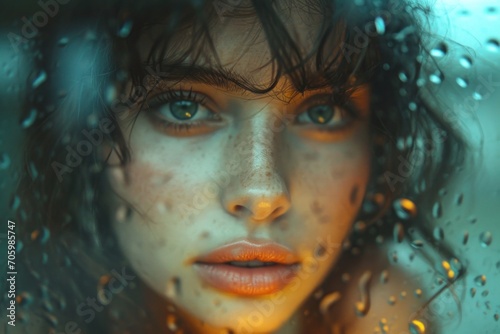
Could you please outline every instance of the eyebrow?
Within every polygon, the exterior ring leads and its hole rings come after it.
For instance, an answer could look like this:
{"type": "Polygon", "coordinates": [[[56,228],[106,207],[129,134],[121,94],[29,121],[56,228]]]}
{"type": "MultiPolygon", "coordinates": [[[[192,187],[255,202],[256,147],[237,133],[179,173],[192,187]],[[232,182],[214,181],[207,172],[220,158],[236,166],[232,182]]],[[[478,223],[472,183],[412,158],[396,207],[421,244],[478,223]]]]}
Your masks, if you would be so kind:
{"type": "MultiPolygon", "coordinates": [[[[229,92],[244,93],[252,92],[253,93],[263,94],[270,93],[275,87],[270,85],[264,86],[260,86],[251,82],[250,80],[231,70],[223,68],[210,68],[195,64],[168,64],[162,63],[155,67],[151,65],[146,65],[146,69],[155,85],[158,81],[179,82],[186,81],[214,86],[229,92]]],[[[289,87],[293,87],[299,94],[300,92],[293,83],[289,87]]],[[[311,89],[305,89],[306,92],[311,89]]]]}

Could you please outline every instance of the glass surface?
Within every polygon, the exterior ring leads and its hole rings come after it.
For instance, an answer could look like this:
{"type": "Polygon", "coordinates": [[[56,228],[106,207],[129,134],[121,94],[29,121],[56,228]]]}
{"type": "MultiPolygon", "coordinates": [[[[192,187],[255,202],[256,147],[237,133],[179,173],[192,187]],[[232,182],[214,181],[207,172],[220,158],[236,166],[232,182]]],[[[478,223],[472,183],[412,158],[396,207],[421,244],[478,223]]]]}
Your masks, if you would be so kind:
{"type": "Polygon", "coordinates": [[[500,333],[500,230],[496,211],[500,202],[500,3],[496,1],[311,0],[119,1],[42,0],[0,3],[0,266],[0,333],[211,333],[451,334],[500,333]]]}

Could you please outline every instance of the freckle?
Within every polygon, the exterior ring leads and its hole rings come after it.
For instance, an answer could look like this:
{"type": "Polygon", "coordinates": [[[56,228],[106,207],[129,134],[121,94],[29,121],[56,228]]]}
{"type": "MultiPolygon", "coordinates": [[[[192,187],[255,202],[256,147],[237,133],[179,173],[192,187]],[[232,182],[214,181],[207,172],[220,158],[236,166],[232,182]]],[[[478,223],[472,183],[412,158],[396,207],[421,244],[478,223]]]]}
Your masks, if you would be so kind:
{"type": "Polygon", "coordinates": [[[350,201],[353,206],[357,201],[359,189],[358,185],[354,185],[351,191],[350,197],[350,201]]]}
{"type": "Polygon", "coordinates": [[[323,212],[323,208],[321,207],[317,201],[313,201],[311,204],[311,209],[313,212],[314,213],[319,215],[323,212]]]}
{"type": "Polygon", "coordinates": [[[199,238],[201,239],[205,239],[209,237],[210,233],[207,231],[203,231],[205,232],[201,233],[199,238]]]}

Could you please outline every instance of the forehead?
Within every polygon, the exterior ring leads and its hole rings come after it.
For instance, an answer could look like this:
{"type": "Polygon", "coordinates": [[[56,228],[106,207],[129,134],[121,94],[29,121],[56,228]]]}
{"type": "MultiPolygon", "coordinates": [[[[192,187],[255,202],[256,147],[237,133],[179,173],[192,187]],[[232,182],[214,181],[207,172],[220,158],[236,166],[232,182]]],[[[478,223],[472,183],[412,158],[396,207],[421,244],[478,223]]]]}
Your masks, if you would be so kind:
{"type": "MultiPolygon", "coordinates": [[[[323,14],[315,8],[298,6],[296,1],[284,2],[279,2],[273,12],[276,17],[267,19],[263,23],[253,8],[242,3],[241,8],[235,6],[233,12],[226,13],[225,16],[213,15],[206,17],[205,25],[201,24],[202,20],[190,16],[186,22],[171,34],[165,34],[168,19],[149,27],[143,34],[139,40],[140,59],[146,64],[153,58],[167,64],[195,65],[210,68],[221,68],[232,72],[237,77],[241,77],[257,86],[265,86],[272,82],[276,73],[272,49],[282,53],[287,57],[292,53],[297,53],[297,63],[307,57],[315,47],[315,43],[320,37],[324,20],[323,14]],[[164,47],[156,47],[162,43],[164,47]],[[293,51],[289,48],[293,44],[293,51]]],[[[314,68],[312,61],[308,61],[310,70],[314,68]]]]}

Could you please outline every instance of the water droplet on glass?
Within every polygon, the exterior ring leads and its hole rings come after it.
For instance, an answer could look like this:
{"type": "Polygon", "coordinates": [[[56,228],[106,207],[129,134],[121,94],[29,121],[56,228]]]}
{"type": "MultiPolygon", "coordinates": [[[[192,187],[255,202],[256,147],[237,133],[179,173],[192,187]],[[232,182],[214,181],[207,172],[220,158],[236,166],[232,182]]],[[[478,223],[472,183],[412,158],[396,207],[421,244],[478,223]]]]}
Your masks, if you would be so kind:
{"type": "Polygon", "coordinates": [[[14,195],[11,200],[10,205],[11,210],[15,211],[19,208],[21,201],[19,196],[15,195],[14,195]]]}
{"type": "Polygon", "coordinates": [[[401,219],[402,219],[406,220],[415,217],[417,214],[417,208],[414,202],[410,200],[405,198],[400,198],[402,199],[395,200],[393,204],[393,207],[397,216],[401,219]]]}
{"type": "Polygon", "coordinates": [[[370,302],[369,285],[372,275],[371,271],[365,271],[359,280],[358,284],[358,288],[360,293],[360,301],[356,302],[355,306],[356,314],[361,317],[365,316],[368,314],[370,307],[370,302]]]}
{"type": "Polygon", "coordinates": [[[388,282],[389,278],[389,272],[387,270],[383,270],[381,273],[380,278],[380,283],[384,284],[388,282]]]}
{"type": "Polygon", "coordinates": [[[462,56],[459,60],[460,65],[464,68],[468,69],[472,67],[473,61],[469,56],[462,56]]]}
{"type": "Polygon", "coordinates": [[[11,161],[10,156],[6,153],[1,153],[0,156],[0,170],[4,170],[10,167],[11,161]]]}
{"type": "Polygon", "coordinates": [[[490,245],[492,242],[492,233],[488,231],[487,231],[480,234],[480,238],[481,246],[486,247],[490,246],[490,245]]]}
{"type": "Polygon", "coordinates": [[[425,334],[426,332],[426,328],[423,322],[418,320],[412,320],[409,325],[409,329],[411,334],[425,334]]]}
{"type": "Polygon", "coordinates": [[[404,72],[400,72],[399,74],[399,78],[401,82],[406,82],[408,81],[408,77],[406,73],[404,72]]]}
{"type": "Polygon", "coordinates": [[[497,321],[500,319],[500,314],[496,313],[498,314],[494,314],[494,320],[497,321]]]}
{"type": "Polygon", "coordinates": [[[108,274],[104,275],[102,275],[99,279],[97,287],[97,298],[100,303],[104,305],[108,305],[111,301],[113,296],[112,297],[112,292],[107,289],[106,290],[107,286],[111,279],[111,276],[108,274]]]}
{"type": "Polygon", "coordinates": [[[69,41],[69,38],[65,37],[61,37],[63,38],[60,38],[58,42],[58,46],[63,47],[67,45],[69,41]]]}
{"type": "Polygon", "coordinates": [[[42,228],[34,230],[31,234],[31,240],[35,241],[36,240],[42,244],[42,245],[46,243],[49,240],[50,236],[50,232],[48,228],[44,227],[42,227],[42,228]]]}
{"type": "Polygon", "coordinates": [[[16,295],[16,300],[19,306],[26,306],[31,304],[33,300],[33,299],[32,295],[28,292],[21,292],[17,297],[16,295]]]}
{"type": "Polygon", "coordinates": [[[475,284],[478,286],[484,286],[486,283],[486,276],[484,275],[481,275],[477,276],[474,280],[475,284]]]}
{"type": "Polygon", "coordinates": [[[178,328],[177,324],[177,320],[176,316],[172,314],[168,314],[166,320],[166,324],[168,329],[173,332],[177,330],[178,328]]]}
{"type": "Polygon", "coordinates": [[[457,195],[455,202],[457,206],[460,206],[463,202],[463,197],[464,197],[463,193],[461,193],[457,195]]]}
{"type": "Polygon", "coordinates": [[[429,81],[435,84],[441,84],[443,82],[444,78],[444,76],[442,72],[435,72],[429,76],[429,81]]]}
{"type": "Polygon", "coordinates": [[[458,77],[457,76],[456,83],[462,88],[467,88],[469,84],[468,80],[464,78],[458,77]]]}
{"type": "Polygon", "coordinates": [[[386,29],[385,23],[383,18],[379,16],[377,17],[376,17],[374,21],[376,30],[379,35],[383,35],[385,33],[386,29]]]}
{"type": "Polygon", "coordinates": [[[53,327],[57,327],[58,323],[58,319],[55,315],[48,313],[44,313],[43,316],[46,321],[53,327]]]}
{"type": "Polygon", "coordinates": [[[379,320],[380,333],[383,334],[389,334],[389,328],[387,319],[383,318],[379,320]]]}
{"type": "Polygon", "coordinates": [[[481,95],[479,92],[474,92],[472,95],[473,99],[477,101],[479,101],[483,99],[482,93],[481,95]]]}
{"type": "Polygon", "coordinates": [[[180,293],[180,279],[177,277],[172,277],[167,283],[166,290],[166,296],[172,299],[176,298],[180,293]]]}
{"type": "Polygon", "coordinates": [[[442,215],[442,207],[440,202],[435,202],[432,209],[432,216],[435,218],[440,218],[442,215]]]}
{"type": "Polygon", "coordinates": [[[491,39],[486,42],[486,49],[491,52],[498,52],[499,48],[500,48],[500,44],[498,40],[494,39],[491,39]]]}
{"type": "Polygon", "coordinates": [[[443,229],[439,227],[435,227],[433,231],[433,236],[435,240],[440,241],[444,239],[444,233],[443,229]]]}
{"type": "Polygon", "coordinates": [[[392,295],[388,298],[387,303],[390,305],[395,305],[397,300],[398,299],[394,296],[392,295]]]}
{"type": "Polygon", "coordinates": [[[411,242],[411,246],[416,249],[419,249],[423,247],[424,245],[424,244],[423,240],[417,239],[418,240],[414,240],[411,242]]]}
{"type": "MultiPolygon", "coordinates": [[[[489,293],[489,290],[486,290],[482,292],[481,295],[483,297],[487,297],[489,293]]],[[[487,308],[490,309],[488,302],[485,303],[487,308]]]]}
{"type": "Polygon", "coordinates": [[[21,127],[25,129],[30,127],[35,122],[37,115],[37,110],[32,108],[26,118],[24,118],[21,122],[21,127]]]}
{"type": "Polygon", "coordinates": [[[470,294],[472,298],[475,297],[477,291],[476,288],[471,288],[470,290],[470,294]]]}
{"type": "Polygon", "coordinates": [[[118,36],[122,38],[124,38],[128,37],[132,29],[133,24],[132,20],[126,20],[119,29],[117,33],[118,36]]]}
{"type": "Polygon", "coordinates": [[[439,43],[436,47],[431,50],[430,53],[433,57],[439,58],[443,57],[447,54],[448,50],[448,48],[446,44],[444,43],[439,43]]]}
{"type": "Polygon", "coordinates": [[[500,262],[499,260],[496,264],[496,268],[500,270],[500,262]]]}
{"type": "Polygon", "coordinates": [[[41,85],[46,81],[47,77],[47,73],[43,70],[42,70],[33,81],[32,83],[32,87],[35,88],[39,87],[41,85]]]}
{"type": "Polygon", "coordinates": [[[338,292],[333,292],[324,296],[320,303],[320,310],[322,315],[327,315],[330,307],[339,300],[341,299],[341,294],[338,292]]]}
{"type": "Polygon", "coordinates": [[[421,297],[423,292],[422,291],[421,289],[416,289],[414,292],[415,297],[419,298],[421,297]]]}
{"type": "Polygon", "coordinates": [[[395,242],[400,243],[403,241],[404,237],[404,229],[402,224],[400,223],[398,223],[394,225],[393,233],[393,237],[395,242]]]}
{"type": "Polygon", "coordinates": [[[464,232],[462,244],[463,242],[463,245],[466,245],[468,242],[469,238],[469,234],[468,232],[464,232]]]}

